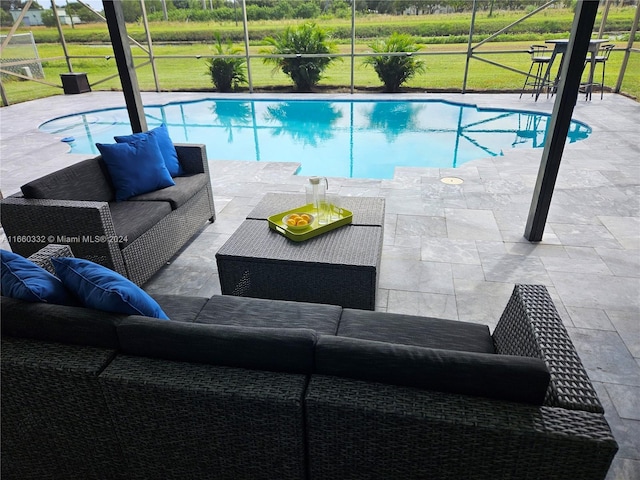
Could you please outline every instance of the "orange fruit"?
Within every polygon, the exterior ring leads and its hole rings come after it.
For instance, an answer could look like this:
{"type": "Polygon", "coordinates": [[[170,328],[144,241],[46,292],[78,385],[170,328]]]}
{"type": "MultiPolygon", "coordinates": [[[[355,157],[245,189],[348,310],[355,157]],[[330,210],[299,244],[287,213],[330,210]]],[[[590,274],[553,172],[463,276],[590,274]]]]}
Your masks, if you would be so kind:
{"type": "Polygon", "coordinates": [[[310,216],[308,214],[304,213],[300,215],[300,217],[308,222],[310,220],[310,216]]]}
{"type": "Polygon", "coordinates": [[[297,226],[303,226],[308,225],[308,221],[306,219],[302,218],[300,219],[298,219],[296,223],[297,226]]]}
{"type": "Polygon", "coordinates": [[[290,218],[287,220],[287,224],[291,226],[296,226],[297,223],[295,218],[290,218]]]}

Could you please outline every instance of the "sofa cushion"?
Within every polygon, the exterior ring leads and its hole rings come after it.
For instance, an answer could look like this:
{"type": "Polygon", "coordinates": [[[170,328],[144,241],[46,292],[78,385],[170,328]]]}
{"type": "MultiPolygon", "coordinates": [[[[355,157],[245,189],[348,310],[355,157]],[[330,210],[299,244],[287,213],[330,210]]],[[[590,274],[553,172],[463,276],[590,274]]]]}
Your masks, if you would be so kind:
{"type": "Polygon", "coordinates": [[[101,154],[109,172],[115,191],[116,201],[123,201],[133,196],[171,186],[175,184],[166,167],[156,139],[152,136],[146,136],[130,143],[103,144],[97,143],[96,145],[101,154]]]}
{"type": "Polygon", "coordinates": [[[63,283],[81,302],[86,307],[108,312],[148,316],[168,320],[166,315],[155,301],[143,290],[132,282],[121,275],[103,266],[84,259],[76,258],[59,257],[50,259],[57,275],[63,283]]]}
{"type": "Polygon", "coordinates": [[[78,200],[107,202],[115,200],[115,194],[107,168],[100,157],[85,160],[32,181],[20,187],[25,198],[64,200],[78,200]]]}
{"type": "Polygon", "coordinates": [[[292,328],[299,328],[310,329],[322,334],[335,335],[342,308],[338,306],[288,301],[272,300],[222,295],[216,295],[211,298],[196,319],[196,323],[200,323],[249,327],[292,328]]]}
{"type": "Polygon", "coordinates": [[[119,344],[115,325],[126,316],[79,307],[38,303],[30,303],[2,296],[0,303],[1,310],[0,318],[2,335],[33,339],[43,341],[108,348],[118,348],[119,344]]]}
{"type": "Polygon", "coordinates": [[[174,178],[175,185],[169,187],[154,191],[132,197],[128,200],[135,201],[166,201],[170,203],[171,207],[175,210],[184,204],[203,188],[210,179],[206,174],[193,174],[195,175],[183,176],[174,178]]]}
{"type": "Polygon", "coordinates": [[[163,123],[158,127],[148,131],[125,136],[117,136],[113,139],[118,143],[131,143],[148,136],[153,136],[157,142],[167,169],[172,177],[182,175],[184,171],[179,161],[175,147],[170,137],[166,125],[163,123]]]}
{"type": "Polygon", "coordinates": [[[117,327],[123,353],[148,357],[243,368],[295,373],[310,373],[313,368],[314,347],[317,335],[311,330],[292,328],[251,328],[223,325],[209,325],[179,322],[164,322],[142,317],[131,317],[122,321],[117,327]]]}
{"type": "Polygon", "coordinates": [[[67,305],[73,305],[78,304],[59,279],[31,261],[13,252],[2,250],[0,254],[1,260],[1,289],[2,295],[30,302],[40,302],[67,305]]]}
{"type": "Polygon", "coordinates": [[[495,353],[494,345],[488,326],[466,322],[408,315],[366,311],[350,309],[344,309],[341,317],[337,335],[339,336],[425,347],[483,353],[495,353]]]}
{"type": "Polygon", "coordinates": [[[121,242],[118,246],[122,249],[131,243],[154,226],[171,212],[171,205],[167,202],[142,202],[125,201],[123,202],[111,202],[109,206],[114,227],[115,232],[121,242]]]}
{"type": "Polygon", "coordinates": [[[316,346],[316,373],[405,386],[452,393],[539,405],[543,403],[550,379],[549,372],[543,360],[535,358],[427,348],[348,338],[321,335],[316,346]]]}
{"type": "Polygon", "coordinates": [[[166,314],[172,321],[189,322],[193,322],[208,300],[206,297],[194,297],[179,295],[156,294],[152,294],[152,296],[166,314]]]}

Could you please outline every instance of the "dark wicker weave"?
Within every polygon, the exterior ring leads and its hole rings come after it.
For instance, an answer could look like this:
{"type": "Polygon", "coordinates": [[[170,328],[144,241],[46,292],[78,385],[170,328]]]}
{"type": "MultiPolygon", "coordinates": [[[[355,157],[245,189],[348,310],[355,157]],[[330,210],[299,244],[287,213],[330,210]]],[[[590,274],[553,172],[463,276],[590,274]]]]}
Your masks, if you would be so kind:
{"type": "Polygon", "coordinates": [[[241,480],[304,479],[305,473],[302,397],[306,382],[305,375],[288,374],[168,361],[121,355],[108,366],[100,377],[124,453],[128,461],[130,478],[168,479],[241,480]]]}
{"type": "Polygon", "coordinates": [[[204,222],[211,217],[213,210],[210,187],[205,191],[199,192],[185,204],[177,210],[173,211],[152,228],[121,251],[127,272],[127,277],[136,283],[141,285],[146,281],[177,253],[179,249],[203,227],[204,222]]]}
{"type": "Polygon", "coordinates": [[[2,389],[2,478],[7,480],[78,479],[105,479],[128,478],[123,472],[124,459],[97,379],[98,375],[116,353],[107,349],[49,343],[3,336],[1,353],[2,389]]]}
{"type": "Polygon", "coordinates": [[[55,270],[51,262],[51,258],[64,257],[74,257],[70,247],[68,245],[50,244],[30,256],[29,255],[29,260],[45,269],[50,273],[55,274],[55,270]]]}
{"type": "Polygon", "coordinates": [[[545,360],[552,375],[547,402],[541,407],[469,397],[325,376],[312,376],[306,396],[310,471],[312,479],[338,478],[343,479],[430,479],[537,480],[541,479],[574,480],[604,479],[618,447],[602,414],[593,411],[597,398],[554,307],[545,286],[518,285],[493,336],[499,353],[536,356],[545,360]]]}
{"type": "Polygon", "coordinates": [[[563,408],[576,409],[599,413],[603,413],[603,408],[552,301],[546,289],[539,285],[518,285],[514,288],[518,294],[512,296],[493,334],[494,342],[498,353],[510,355],[530,356],[544,359],[551,373],[552,381],[547,395],[546,404],[563,408]]]}
{"type": "MultiPolygon", "coordinates": [[[[124,461],[97,382],[97,376],[114,356],[116,351],[100,348],[82,347],[34,341],[2,336],[2,479],[46,479],[75,478],[79,475],[86,479],[126,478],[119,462],[124,461]]],[[[74,257],[68,245],[49,244],[28,258],[51,273],[55,273],[50,259],[56,257],[74,257]]]]}
{"type": "Polygon", "coordinates": [[[351,308],[374,310],[382,248],[385,202],[384,198],[370,197],[340,197],[341,206],[353,212],[352,225],[345,226],[303,242],[294,242],[269,229],[266,221],[269,216],[305,205],[305,195],[293,194],[268,193],[247,217],[245,221],[216,254],[219,275],[223,294],[271,299],[290,300],[338,305],[351,308]]]}
{"type": "MultiPolygon", "coordinates": [[[[13,251],[27,257],[50,243],[71,243],[76,257],[90,260],[108,267],[140,285],[144,283],[180,249],[203,225],[206,221],[215,219],[215,214],[211,184],[207,182],[205,187],[185,204],[173,211],[159,223],[121,250],[116,240],[119,233],[115,231],[108,203],[104,202],[68,200],[27,199],[18,194],[2,200],[2,223],[13,251]],[[102,237],[113,241],[94,241],[102,237]]],[[[181,163],[187,173],[209,173],[206,151],[203,145],[176,144],[176,148],[181,163]]]]}
{"type": "MultiPolygon", "coordinates": [[[[261,326],[260,341],[265,337],[263,321],[279,313],[277,300],[267,309],[241,309],[226,307],[231,326],[198,324],[202,303],[184,300],[185,310],[192,305],[194,317],[181,322],[121,316],[74,307],[51,305],[27,304],[15,299],[2,298],[2,479],[26,479],[340,479],[603,480],[618,449],[591,384],[544,286],[517,285],[492,337],[498,354],[540,357],[551,371],[548,393],[542,406],[395,385],[314,374],[321,363],[314,336],[299,359],[309,362],[304,368],[283,353],[277,372],[263,370],[278,355],[260,342],[235,350],[234,338],[246,338],[256,321],[261,326]],[[248,358],[254,363],[238,369],[237,358],[248,358]],[[222,353],[225,344],[232,345],[230,357],[222,353]]],[[[31,258],[44,265],[48,256],[70,255],[68,247],[53,244],[31,258]]],[[[281,328],[296,312],[294,303],[283,306],[281,328]]],[[[388,358],[371,355],[372,369],[384,367],[388,358]]],[[[325,308],[326,321],[336,323],[335,308],[325,308]]],[[[295,319],[297,328],[305,327],[304,307],[295,319]]],[[[376,313],[360,312],[363,319],[376,313]]]]}
{"type": "Polygon", "coordinates": [[[345,307],[374,310],[383,236],[382,227],[353,225],[343,227],[303,242],[296,243],[269,229],[266,220],[246,220],[219,250],[216,255],[222,293],[240,296],[331,304],[345,307]]]}

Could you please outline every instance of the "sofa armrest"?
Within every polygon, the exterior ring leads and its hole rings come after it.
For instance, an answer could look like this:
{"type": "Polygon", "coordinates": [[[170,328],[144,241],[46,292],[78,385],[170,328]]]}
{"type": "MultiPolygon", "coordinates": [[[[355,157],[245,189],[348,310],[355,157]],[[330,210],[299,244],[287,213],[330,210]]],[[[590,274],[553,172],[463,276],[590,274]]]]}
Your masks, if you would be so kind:
{"type": "Polygon", "coordinates": [[[208,162],[205,145],[201,144],[175,144],[175,146],[179,161],[187,174],[208,173],[208,162]]]}
{"type": "Polygon", "coordinates": [[[108,241],[117,237],[108,203],[104,202],[40,199],[30,199],[11,197],[2,200],[0,214],[5,233],[13,251],[27,258],[50,243],[71,244],[76,256],[94,261],[125,275],[127,275],[118,242],[108,241]]]}
{"type": "Polygon", "coordinates": [[[69,245],[49,244],[28,257],[29,260],[55,275],[55,270],[51,262],[51,258],[66,257],[72,257],[74,256],[69,245]]]}
{"type": "Polygon", "coordinates": [[[603,408],[565,327],[545,286],[541,285],[516,285],[501,318],[492,335],[497,353],[541,358],[547,364],[551,378],[544,405],[599,413],[603,413],[603,408]]]}
{"type": "Polygon", "coordinates": [[[214,200],[206,148],[205,144],[174,144],[178,157],[180,163],[187,174],[193,174],[204,173],[208,178],[206,186],[209,199],[210,218],[208,219],[212,222],[216,219],[214,200]]]}

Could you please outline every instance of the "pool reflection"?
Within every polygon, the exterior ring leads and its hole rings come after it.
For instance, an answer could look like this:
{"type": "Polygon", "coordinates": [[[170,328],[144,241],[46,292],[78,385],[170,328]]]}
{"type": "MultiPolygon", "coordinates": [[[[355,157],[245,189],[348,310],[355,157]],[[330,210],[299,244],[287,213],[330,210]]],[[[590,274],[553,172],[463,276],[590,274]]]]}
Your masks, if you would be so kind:
{"type": "Polygon", "coordinates": [[[413,131],[419,129],[419,123],[418,116],[423,107],[421,104],[416,104],[405,102],[377,102],[368,112],[368,128],[383,132],[388,142],[392,142],[400,135],[404,132],[413,131]]]}
{"type": "Polygon", "coordinates": [[[290,136],[294,142],[316,147],[324,141],[330,140],[334,137],[332,127],[343,114],[333,103],[322,102],[310,104],[302,101],[284,102],[267,106],[267,114],[263,117],[267,123],[274,125],[272,136],[290,136]],[[309,110],[313,106],[313,115],[309,116],[309,110]]]}
{"type": "MultiPolygon", "coordinates": [[[[474,106],[440,101],[340,101],[308,100],[285,101],[269,100],[209,100],[186,102],[145,108],[149,129],[166,123],[175,143],[205,143],[210,160],[288,161],[301,163],[299,174],[344,177],[373,178],[392,178],[396,166],[454,168],[472,160],[503,155],[506,150],[514,148],[540,148],[544,146],[550,116],[546,114],[495,109],[479,109],[474,106]]],[[[113,136],[131,133],[126,109],[111,109],[55,119],[42,125],[41,130],[58,135],[76,137],[71,146],[74,153],[98,153],[94,143],[113,143],[113,136]]],[[[587,138],[591,131],[587,125],[573,121],[566,140],[571,143],[587,138]]]]}

